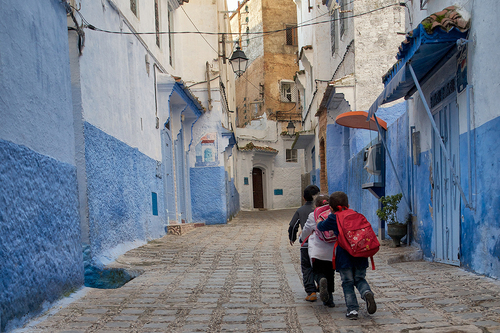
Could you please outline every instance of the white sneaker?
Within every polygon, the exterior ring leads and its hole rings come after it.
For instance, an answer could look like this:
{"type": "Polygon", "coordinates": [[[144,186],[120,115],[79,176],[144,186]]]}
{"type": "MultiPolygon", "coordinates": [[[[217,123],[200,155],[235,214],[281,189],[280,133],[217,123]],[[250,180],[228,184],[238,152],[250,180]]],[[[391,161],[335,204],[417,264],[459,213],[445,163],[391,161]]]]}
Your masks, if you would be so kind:
{"type": "Polygon", "coordinates": [[[358,311],[354,310],[351,311],[346,314],[346,317],[352,320],[357,320],[358,318],[358,311]]]}

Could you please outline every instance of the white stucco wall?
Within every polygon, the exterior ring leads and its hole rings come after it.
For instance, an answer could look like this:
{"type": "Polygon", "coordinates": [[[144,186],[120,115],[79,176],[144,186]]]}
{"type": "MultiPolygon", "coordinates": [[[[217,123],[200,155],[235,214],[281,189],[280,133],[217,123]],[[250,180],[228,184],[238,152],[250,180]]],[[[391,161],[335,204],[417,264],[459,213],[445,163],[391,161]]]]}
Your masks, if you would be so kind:
{"type": "MultiPolygon", "coordinates": [[[[152,56],[141,42],[146,43],[150,51],[157,56],[162,66],[168,63],[165,59],[165,55],[155,42],[154,36],[142,36],[110,34],[86,30],[86,45],[83,55],[79,57],[80,67],[83,116],[84,120],[132,147],[136,147],[143,153],[157,160],[161,160],[160,130],[156,128],[154,62],[152,56]]],[[[111,1],[102,2],[97,0],[92,0],[96,5],[82,4],[82,13],[88,21],[101,28],[113,31],[130,31],[111,1]]],[[[137,31],[154,31],[154,14],[153,3],[147,3],[139,1],[139,19],[130,10],[128,1],[121,1],[115,4],[120,11],[134,26],[137,31]]]]}
{"type": "MultiPolygon", "coordinates": [[[[240,37],[239,33],[241,23],[241,48],[245,53],[248,59],[248,67],[256,59],[264,54],[264,35],[254,34],[264,31],[262,13],[262,0],[249,0],[244,4],[240,10],[240,14],[236,13],[232,14],[230,22],[231,26],[232,38],[228,38],[229,40],[238,41],[240,37]],[[246,29],[248,26],[250,34],[246,35],[246,29]],[[248,7],[248,13],[245,11],[246,7],[248,7]],[[248,16],[248,24],[246,21],[248,16]]],[[[233,44],[233,51],[237,45],[233,44]]]]}
{"type": "MultiPolygon", "coordinates": [[[[500,31],[491,27],[491,22],[495,22],[496,14],[500,9],[500,2],[493,0],[474,1],[458,0],[435,0],[428,3],[425,10],[421,11],[419,2],[414,2],[413,7],[409,2],[412,24],[407,19],[406,31],[414,30],[422,20],[433,13],[440,11],[449,6],[454,5],[459,6],[459,12],[465,17],[471,17],[469,38],[471,42],[467,44],[468,50],[468,76],[469,84],[473,86],[471,97],[471,106],[473,121],[472,128],[478,127],[497,117],[498,111],[495,105],[500,83],[498,79],[497,61],[492,55],[500,53],[500,46],[495,41],[500,39],[500,31]]],[[[466,97],[465,92],[458,96],[460,110],[466,109],[466,97]]],[[[465,133],[467,126],[464,117],[461,116],[460,133],[465,133]]]]}
{"type": "Polygon", "coordinates": [[[54,31],[59,32],[66,29],[66,21],[62,15],[64,8],[60,3],[40,4],[35,6],[31,3],[18,3],[18,11],[22,13],[33,13],[31,17],[37,17],[46,10],[60,19],[45,22],[47,30],[46,37],[40,38],[38,34],[39,30],[44,28],[38,25],[39,21],[33,22],[6,5],[3,9],[5,15],[17,16],[19,26],[5,26],[0,41],[1,56],[0,85],[0,139],[10,141],[16,144],[25,146],[41,154],[49,156],[57,160],[73,165],[75,152],[74,143],[73,115],[71,111],[72,100],[70,86],[70,76],[68,66],[69,60],[68,53],[60,52],[69,46],[67,40],[61,40],[59,35],[48,31],[54,31]],[[48,7],[43,9],[38,7],[48,7]]]}
{"type": "Polygon", "coordinates": [[[252,169],[255,167],[261,168],[264,172],[263,176],[264,196],[264,207],[267,209],[279,209],[300,206],[301,200],[301,175],[304,171],[304,153],[298,150],[298,162],[286,162],[286,149],[290,149],[293,142],[293,138],[283,137],[279,134],[286,128],[287,123],[278,123],[268,120],[265,116],[259,120],[254,120],[249,128],[237,128],[235,132],[238,139],[238,146],[242,147],[251,142],[256,146],[274,148],[279,152],[260,152],[256,150],[248,151],[238,151],[238,157],[236,166],[238,170],[238,187],[240,194],[241,210],[253,210],[253,204],[252,169]],[[283,190],[283,195],[274,195],[274,189],[279,189],[283,190]],[[244,177],[248,177],[248,185],[244,185],[244,177]]]}
{"type": "MultiPolygon", "coordinates": [[[[208,61],[212,70],[218,71],[218,60],[219,47],[218,36],[213,34],[196,34],[182,35],[176,35],[175,51],[176,66],[171,74],[182,77],[184,81],[189,87],[190,84],[206,80],[206,62],[208,61]]],[[[202,0],[195,3],[185,3],[175,11],[175,15],[174,19],[177,31],[191,31],[218,32],[218,8],[212,1],[202,0]]],[[[214,80],[214,85],[218,82],[214,80]]]]}
{"type": "MultiPolygon", "coordinates": [[[[354,43],[355,56],[354,69],[356,83],[355,100],[353,104],[353,110],[368,110],[373,102],[384,88],[381,78],[395,63],[395,56],[401,43],[405,37],[396,33],[404,31],[404,9],[399,6],[394,6],[365,15],[353,19],[355,32],[354,43]]],[[[393,3],[392,1],[380,1],[376,2],[368,1],[360,1],[354,3],[354,14],[365,13],[376,8],[393,3]]]]}

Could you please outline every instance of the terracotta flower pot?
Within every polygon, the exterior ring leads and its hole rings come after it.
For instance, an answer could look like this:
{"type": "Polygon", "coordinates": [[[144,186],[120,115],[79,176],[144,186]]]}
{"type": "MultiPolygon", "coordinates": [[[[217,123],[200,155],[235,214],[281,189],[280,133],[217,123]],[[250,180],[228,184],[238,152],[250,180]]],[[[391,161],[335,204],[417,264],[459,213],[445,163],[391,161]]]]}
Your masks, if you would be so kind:
{"type": "Polygon", "coordinates": [[[407,233],[407,224],[402,224],[396,223],[394,224],[388,224],[387,227],[387,232],[390,237],[391,237],[392,241],[390,248],[391,247],[396,247],[400,246],[400,241],[407,233]]]}

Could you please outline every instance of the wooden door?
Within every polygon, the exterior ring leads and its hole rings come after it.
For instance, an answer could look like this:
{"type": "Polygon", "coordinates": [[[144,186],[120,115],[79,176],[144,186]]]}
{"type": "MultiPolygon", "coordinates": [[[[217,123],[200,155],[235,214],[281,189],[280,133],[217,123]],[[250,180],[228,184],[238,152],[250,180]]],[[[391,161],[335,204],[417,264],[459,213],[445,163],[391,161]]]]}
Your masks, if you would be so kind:
{"type": "Polygon", "coordinates": [[[263,173],[261,169],[257,168],[253,168],[252,175],[253,190],[253,194],[254,208],[264,208],[263,187],[263,173]]]}

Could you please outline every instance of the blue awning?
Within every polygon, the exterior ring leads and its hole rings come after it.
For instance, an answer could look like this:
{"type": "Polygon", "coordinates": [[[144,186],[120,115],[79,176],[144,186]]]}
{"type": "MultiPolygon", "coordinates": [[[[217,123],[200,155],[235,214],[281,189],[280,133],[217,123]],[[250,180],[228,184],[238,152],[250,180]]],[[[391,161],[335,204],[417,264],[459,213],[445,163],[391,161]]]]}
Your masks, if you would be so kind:
{"type": "Polygon", "coordinates": [[[221,133],[222,137],[227,138],[228,140],[228,144],[231,148],[232,147],[236,144],[236,140],[235,137],[234,132],[224,128],[222,128],[221,133]]]}
{"type": "Polygon", "coordinates": [[[410,61],[419,81],[437,65],[456,45],[457,40],[461,38],[466,38],[467,31],[463,32],[456,28],[452,28],[448,32],[440,28],[436,28],[432,34],[428,34],[421,23],[419,26],[407,35],[406,40],[401,44],[399,52],[396,57],[398,61],[387,73],[383,78],[385,88],[369,109],[368,116],[369,120],[377,110],[380,105],[394,101],[406,95],[415,85],[407,64],[410,61]]]}

